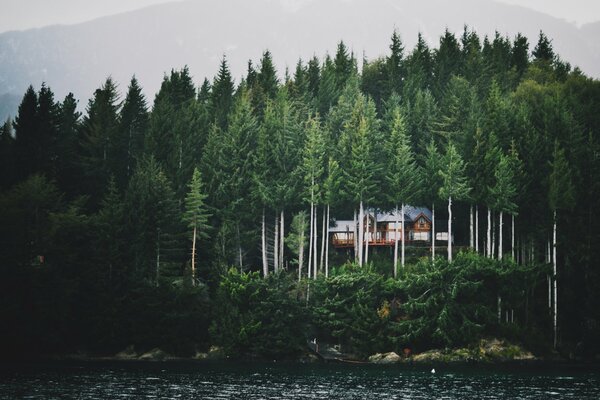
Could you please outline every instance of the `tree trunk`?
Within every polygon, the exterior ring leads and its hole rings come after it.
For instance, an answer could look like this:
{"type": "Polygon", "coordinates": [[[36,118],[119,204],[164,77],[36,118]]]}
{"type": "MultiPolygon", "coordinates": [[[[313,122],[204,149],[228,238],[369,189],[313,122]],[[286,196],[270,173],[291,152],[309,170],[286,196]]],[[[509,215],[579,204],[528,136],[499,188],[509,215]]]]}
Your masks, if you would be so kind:
{"type": "Polygon", "coordinates": [[[236,226],[237,236],[238,246],[239,258],[239,262],[240,272],[242,272],[243,268],[243,257],[241,243],[240,231],[239,227],[239,223],[237,223],[236,226]]]}
{"type": "Polygon", "coordinates": [[[448,221],[448,261],[451,262],[452,260],[452,201],[450,196],[448,199],[448,214],[449,212],[448,221]]]}
{"type": "Polygon", "coordinates": [[[514,214],[512,215],[511,216],[511,255],[514,262],[515,260],[515,218],[514,214]]]}
{"type": "Polygon", "coordinates": [[[268,274],[268,262],[267,258],[266,237],[266,227],[265,214],[265,210],[263,207],[262,218],[262,233],[261,237],[262,253],[263,275],[266,278],[268,274]]]}
{"type": "MultiPolygon", "coordinates": [[[[304,253],[304,229],[302,229],[300,233],[299,243],[298,256],[298,280],[301,281],[303,263],[304,253]]],[[[304,221],[302,221],[302,225],[304,225],[304,221]]]]}
{"type": "Polygon", "coordinates": [[[436,241],[435,222],[435,205],[436,204],[432,203],[432,236],[431,240],[432,246],[432,261],[435,260],[435,247],[436,241]]]}
{"type": "Polygon", "coordinates": [[[405,224],[404,207],[404,203],[400,206],[402,207],[401,216],[401,238],[402,242],[401,251],[401,265],[403,269],[405,265],[405,237],[406,239],[405,230],[405,224]]]}
{"type": "Polygon", "coordinates": [[[194,226],[193,233],[192,251],[191,264],[192,282],[192,286],[195,286],[196,282],[195,260],[196,254],[196,242],[197,228],[198,227],[194,226]]]}
{"type": "Polygon", "coordinates": [[[277,214],[277,212],[275,216],[274,229],[274,236],[273,255],[274,273],[278,273],[279,261],[279,237],[280,239],[279,230],[279,218],[277,214]]]}
{"type": "Polygon", "coordinates": [[[357,217],[357,213],[356,209],[354,209],[353,218],[353,236],[354,254],[355,262],[358,262],[359,253],[358,248],[358,242],[357,217]]]}
{"type": "Polygon", "coordinates": [[[473,207],[474,206],[470,205],[470,248],[473,249],[474,247],[474,224],[473,207]]]}
{"type": "Polygon", "coordinates": [[[327,204],[327,208],[326,229],[326,238],[325,243],[326,247],[325,254],[325,274],[326,278],[328,277],[329,267],[329,262],[328,264],[329,256],[329,237],[330,235],[329,230],[330,210],[330,206],[331,205],[327,204]]]}
{"type": "Polygon", "coordinates": [[[363,266],[363,257],[364,235],[364,216],[363,203],[361,199],[359,206],[359,223],[358,230],[359,228],[358,236],[359,234],[358,241],[358,260],[359,266],[363,266]]]}
{"type": "Polygon", "coordinates": [[[475,210],[475,249],[478,254],[479,252],[479,220],[478,205],[476,205],[475,210]]]}
{"type": "Polygon", "coordinates": [[[499,231],[498,252],[498,260],[502,260],[503,254],[502,255],[503,249],[503,211],[500,211],[499,218],[499,231]]]}
{"type": "Polygon", "coordinates": [[[327,218],[326,211],[326,207],[324,204],[323,208],[322,223],[322,232],[321,247],[320,260],[319,267],[320,271],[323,271],[324,263],[325,246],[326,234],[326,216],[327,218]]]}
{"type": "Polygon", "coordinates": [[[313,220],[314,206],[312,201],[311,200],[310,207],[310,214],[309,241],[308,262],[308,278],[310,279],[312,276],[312,267],[313,235],[313,220]]]}
{"type": "Polygon", "coordinates": [[[368,209],[368,204],[367,207],[366,228],[365,250],[365,254],[364,258],[365,260],[365,264],[368,264],[369,249],[370,233],[370,219],[368,209]]]}
{"type": "Polygon", "coordinates": [[[487,243],[486,257],[491,257],[491,242],[492,244],[491,237],[491,210],[488,206],[487,211],[487,238],[486,245],[487,243]]]}
{"type": "Polygon", "coordinates": [[[279,270],[283,270],[284,260],[284,242],[285,234],[284,230],[285,224],[284,211],[282,208],[281,212],[280,221],[280,239],[279,244],[280,248],[279,255],[279,270]]]}
{"type": "Polygon", "coordinates": [[[317,216],[317,207],[315,204],[314,209],[314,222],[313,226],[314,232],[314,242],[313,261],[314,277],[316,280],[317,276],[317,263],[318,257],[317,253],[318,247],[318,236],[317,231],[318,233],[317,216]]]}
{"type": "Polygon", "coordinates": [[[553,221],[553,270],[554,280],[553,278],[554,286],[553,290],[554,294],[554,313],[553,317],[554,339],[553,341],[555,350],[557,347],[558,336],[557,309],[557,247],[557,223],[556,210],[554,210],[553,221]]]}
{"type": "Polygon", "coordinates": [[[492,212],[492,222],[491,226],[492,234],[491,253],[491,258],[495,258],[496,248],[496,222],[495,217],[496,217],[494,212],[492,212]]]}
{"type": "Polygon", "coordinates": [[[395,211],[396,219],[395,217],[394,234],[394,265],[394,278],[397,278],[397,273],[398,251],[398,227],[399,223],[398,210],[398,206],[396,205],[395,211]]]}

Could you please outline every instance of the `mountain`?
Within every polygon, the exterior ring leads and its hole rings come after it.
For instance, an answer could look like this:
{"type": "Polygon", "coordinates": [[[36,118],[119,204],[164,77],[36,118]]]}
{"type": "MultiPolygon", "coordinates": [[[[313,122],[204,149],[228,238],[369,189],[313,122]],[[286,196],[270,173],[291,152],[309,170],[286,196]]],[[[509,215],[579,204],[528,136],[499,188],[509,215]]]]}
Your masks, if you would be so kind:
{"type": "Polygon", "coordinates": [[[521,7],[485,0],[432,0],[416,2],[411,0],[190,0],[152,6],[75,25],[48,27],[23,31],[13,31],[0,34],[0,111],[14,113],[20,98],[30,83],[37,87],[45,81],[61,100],[70,90],[81,100],[82,106],[108,75],[114,77],[123,92],[131,76],[135,74],[150,97],[155,93],[165,72],[188,65],[198,84],[206,77],[212,78],[224,53],[238,81],[246,70],[248,59],[258,60],[265,49],[270,50],[282,76],[287,65],[292,70],[300,56],[306,60],[315,54],[321,56],[327,51],[334,52],[337,42],[343,39],[361,60],[364,53],[370,59],[387,53],[391,34],[394,28],[398,29],[408,51],[415,44],[419,30],[434,47],[446,27],[460,36],[465,23],[482,35],[493,35],[496,30],[511,37],[520,31],[530,39],[530,49],[534,48],[540,29],[552,38],[555,50],[566,60],[579,67],[590,76],[600,77],[600,54],[597,42],[600,24],[589,24],[579,28],[572,23],[521,7]]]}

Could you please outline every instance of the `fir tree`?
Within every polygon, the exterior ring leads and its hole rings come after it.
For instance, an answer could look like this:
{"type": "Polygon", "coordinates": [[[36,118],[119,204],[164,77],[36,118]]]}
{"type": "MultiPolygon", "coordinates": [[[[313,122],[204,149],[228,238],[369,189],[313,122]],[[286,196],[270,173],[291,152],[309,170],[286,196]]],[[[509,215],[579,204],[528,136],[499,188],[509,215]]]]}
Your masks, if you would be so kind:
{"type": "Polygon", "coordinates": [[[208,238],[206,231],[209,227],[208,220],[210,216],[207,210],[205,200],[207,196],[204,191],[199,170],[194,168],[193,176],[189,184],[189,190],[185,198],[184,207],[183,221],[192,232],[191,270],[192,278],[192,285],[196,286],[196,260],[197,248],[196,244],[198,238],[208,238]]]}

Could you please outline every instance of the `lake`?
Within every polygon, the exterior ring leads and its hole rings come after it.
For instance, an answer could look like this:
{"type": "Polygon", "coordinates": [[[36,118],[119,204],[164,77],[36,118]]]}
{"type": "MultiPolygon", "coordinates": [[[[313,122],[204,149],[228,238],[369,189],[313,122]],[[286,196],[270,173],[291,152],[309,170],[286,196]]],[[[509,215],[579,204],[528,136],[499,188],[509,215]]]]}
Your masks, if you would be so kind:
{"type": "Polygon", "coordinates": [[[128,397],[146,399],[158,398],[265,399],[469,399],[600,399],[600,373],[598,369],[569,366],[451,366],[436,365],[436,373],[431,373],[431,367],[401,365],[397,366],[319,364],[254,363],[161,362],[48,362],[44,363],[0,364],[0,399],[17,399],[110,399],[128,397]]]}

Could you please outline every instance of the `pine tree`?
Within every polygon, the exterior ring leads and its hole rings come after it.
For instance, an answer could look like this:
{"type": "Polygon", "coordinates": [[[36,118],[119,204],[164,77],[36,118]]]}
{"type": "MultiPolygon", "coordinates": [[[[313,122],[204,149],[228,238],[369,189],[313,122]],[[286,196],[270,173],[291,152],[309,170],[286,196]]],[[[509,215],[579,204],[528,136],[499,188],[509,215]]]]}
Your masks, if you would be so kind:
{"type": "Polygon", "coordinates": [[[566,158],[564,149],[560,147],[558,141],[555,141],[551,167],[551,173],[549,177],[549,202],[550,208],[553,214],[553,241],[552,245],[553,273],[553,313],[554,347],[557,348],[558,338],[558,303],[557,299],[558,295],[557,252],[557,212],[560,210],[568,210],[573,208],[575,199],[571,168],[566,158]]]}
{"type": "Polygon", "coordinates": [[[490,188],[490,192],[494,201],[493,208],[499,212],[499,236],[498,259],[502,260],[503,252],[503,213],[516,214],[517,206],[514,202],[516,197],[515,174],[512,167],[511,159],[507,156],[501,155],[494,172],[495,178],[495,183],[494,187],[490,188]]]}
{"type": "Polygon", "coordinates": [[[393,112],[394,120],[391,133],[386,144],[389,163],[387,169],[386,180],[390,202],[395,205],[395,209],[396,221],[395,225],[394,270],[394,277],[397,277],[398,243],[398,205],[401,204],[400,214],[401,216],[401,230],[400,238],[402,242],[401,264],[404,268],[405,256],[405,243],[406,239],[405,232],[404,205],[411,203],[416,199],[417,183],[419,179],[417,175],[417,168],[407,135],[403,117],[398,106],[393,112]]]}
{"type": "Polygon", "coordinates": [[[77,111],[77,101],[71,92],[65,98],[59,108],[57,152],[58,156],[57,163],[57,181],[60,188],[70,194],[80,193],[84,173],[79,162],[79,147],[78,138],[81,127],[81,112],[77,111]]]}
{"type": "Polygon", "coordinates": [[[317,258],[316,237],[317,230],[316,223],[316,206],[320,199],[322,192],[321,186],[323,182],[325,153],[325,142],[322,130],[318,116],[309,118],[306,124],[306,138],[301,166],[305,184],[305,199],[310,205],[310,209],[308,267],[308,277],[317,278],[317,267],[316,262],[317,258]]]}
{"type": "Polygon", "coordinates": [[[135,161],[142,157],[144,147],[145,137],[148,127],[148,113],[146,101],[138,82],[135,76],[133,76],[128,87],[128,91],[121,109],[119,121],[119,135],[120,141],[118,150],[120,155],[120,159],[115,174],[119,182],[119,187],[124,187],[126,182],[132,174],[135,167],[135,161]]]}
{"type": "Polygon", "coordinates": [[[185,198],[184,207],[183,221],[192,232],[191,272],[192,276],[192,285],[195,286],[196,282],[196,260],[197,248],[196,244],[198,238],[208,238],[206,231],[209,227],[208,220],[211,215],[208,213],[205,201],[207,196],[204,192],[200,173],[197,168],[194,170],[192,178],[189,184],[189,190],[185,198]]]}
{"type": "Polygon", "coordinates": [[[452,201],[459,201],[464,199],[468,196],[470,189],[467,183],[465,173],[465,166],[463,161],[454,144],[450,143],[447,148],[442,167],[439,172],[442,179],[442,185],[439,191],[440,197],[448,199],[448,211],[449,215],[448,224],[448,260],[452,262],[452,201]]]}
{"type": "Polygon", "coordinates": [[[37,130],[38,97],[33,87],[29,86],[25,93],[21,102],[18,108],[18,112],[13,124],[15,136],[16,169],[19,180],[21,180],[35,171],[39,171],[39,163],[34,157],[38,145],[37,130]]]}
{"type": "Polygon", "coordinates": [[[387,93],[386,99],[393,93],[400,94],[402,93],[403,81],[405,77],[404,54],[404,47],[399,34],[395,29],[391,37],[390,54],[386,59],[387,75],[386,87],[387,93]]]}
{"type": "Polygon", "coordinates": [[[423,189],[420,193],[426,203],[432,205],[432,221],[431,244],[432,261],[435,259],[435,244],[436,240],[435,223],[435,206],[437,201],[439,201],[439,193],[442,183],[441,177],[439,172],[442,167],[441,156],[438,151],[434,140],[432,139],[425,149],[425,153],[421,157],[421,168],[422,172],[421,176],[423,189]]]}
{"type": "Polygon", "coordinates": [[[212,87],[212,105],[213,119],[219,128],[226,131],[228,124],[228,115],[229,115],[233,105],[233,99],[234,85],[226,58],[223,56],[218,74],[215,78],[212,87]]]}
{"type": "Polygon", "coordinates": [[[6,190],[17,180],[13,169],[15,168],[15,140],[13,136],[12,123],[8,118],[0,128],[0,190],[6,190]]]}

